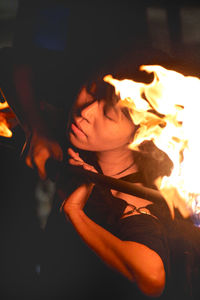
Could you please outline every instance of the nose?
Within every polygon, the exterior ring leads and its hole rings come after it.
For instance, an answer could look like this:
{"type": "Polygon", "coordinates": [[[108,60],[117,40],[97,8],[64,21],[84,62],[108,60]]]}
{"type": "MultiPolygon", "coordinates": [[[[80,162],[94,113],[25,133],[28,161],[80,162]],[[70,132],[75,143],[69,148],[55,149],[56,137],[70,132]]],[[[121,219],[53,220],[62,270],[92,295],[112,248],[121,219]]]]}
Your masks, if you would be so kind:
{"type": "Polygon", "coordinates": [[[98,102],[96,101],[92,103],[83,109],[82,108],[81,115],[84,119],[86,119],[90,124],[94,119],[95,115],[97,115],[98,111],[98,102]]]}

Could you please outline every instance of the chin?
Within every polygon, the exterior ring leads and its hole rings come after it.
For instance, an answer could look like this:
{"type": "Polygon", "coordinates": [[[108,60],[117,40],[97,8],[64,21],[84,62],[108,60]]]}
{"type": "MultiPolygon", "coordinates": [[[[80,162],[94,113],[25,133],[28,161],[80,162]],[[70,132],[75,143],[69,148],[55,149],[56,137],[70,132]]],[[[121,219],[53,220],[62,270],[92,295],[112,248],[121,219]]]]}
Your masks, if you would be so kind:
{"type": "Polygon", "coordinates": [[[77,148],[82,150],[86,150],[89,151],[88,147],[87,146],[89,145],[84,145],[84,143],[83,143],[76,138],[76,136],[74,136],[71,132],[69,135],[69,140],[72,145],[77,148]]]}

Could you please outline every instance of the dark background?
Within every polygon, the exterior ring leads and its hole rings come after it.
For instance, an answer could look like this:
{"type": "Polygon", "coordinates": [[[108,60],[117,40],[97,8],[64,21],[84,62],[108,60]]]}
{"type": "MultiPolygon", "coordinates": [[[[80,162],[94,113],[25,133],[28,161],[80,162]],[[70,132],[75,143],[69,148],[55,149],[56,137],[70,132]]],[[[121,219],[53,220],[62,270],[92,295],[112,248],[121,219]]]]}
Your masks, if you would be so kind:
{"type": "MultiPolygon", "coordinates": [[[[171,53],[174,50],[175,46],[181,46],[182,50],[190,52],[190,48],[194,55],[198,60],[199,54],[199,27],[199,1],[189,0],[170,1],[161,0],[159,1],[154,0],[154,1],[148,0],[150,1],[138,1],[140,5],[144,5],[146,8],[148,20],[148,25],[149,33],[152,44],[156,47],[171,53]],[[193,51],[194,47],[197,51],[193,51]]],[[[11,1],[1,0],[0,3],[0,47],[12,46],[15,27],[16,17],[18,6],[18,0],[9,0],[11,1]]],[[[83,1],[84,5],[89,7],[92,1],[83,1]]],[[[130,4],[137,1],[127,1],[123,1],[124,2],[130,4]]],[[[59,1],[69,3],[72,1],[59,1]]],[[[116,1],[120,5],[122,1],[116,1]]],[[[32,1],[26,1],[27,3],[32,1]]],[[[108,3],[113,1],[107,1],[108,3]]]]}

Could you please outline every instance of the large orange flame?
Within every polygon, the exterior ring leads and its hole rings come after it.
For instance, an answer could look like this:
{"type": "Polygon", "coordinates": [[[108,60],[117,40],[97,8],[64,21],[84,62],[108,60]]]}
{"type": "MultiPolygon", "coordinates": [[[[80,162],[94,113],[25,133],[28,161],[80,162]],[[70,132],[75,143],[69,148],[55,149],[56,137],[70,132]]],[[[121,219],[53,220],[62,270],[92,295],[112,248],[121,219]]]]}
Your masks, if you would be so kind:
{"type": "Polygon", "coordinates": [[[138,146],[145,140],[152,140],[156,146],[166,153],[172,161],[174,165],[171,175],[168,177],[158,178],[155,183],[160,190],[167,202],[173,215],[174,213],[174,207],[178,207],[184,217],[186,217],[195,211],[196,214],[200,209],[200,188],[198,175],[200,170],[200,147],[197,134],[199,126],[200,98],[199,100],[200,90],[200,79],[192,76],[185,76],[172,70],[168,70],[161,66],[157,65],[142,65],[140,69],[149,73],[154,73],[154,80],[149,84],[134,81],[125,79],[120,81],[114,78],[110,75],[105,76],[103,80],[114,86],[116,94],[120,97],[122,105],[129,107],[132,119],[136,125],[140,125],[130,146],[133,149],[138,150],[138,146]]]}

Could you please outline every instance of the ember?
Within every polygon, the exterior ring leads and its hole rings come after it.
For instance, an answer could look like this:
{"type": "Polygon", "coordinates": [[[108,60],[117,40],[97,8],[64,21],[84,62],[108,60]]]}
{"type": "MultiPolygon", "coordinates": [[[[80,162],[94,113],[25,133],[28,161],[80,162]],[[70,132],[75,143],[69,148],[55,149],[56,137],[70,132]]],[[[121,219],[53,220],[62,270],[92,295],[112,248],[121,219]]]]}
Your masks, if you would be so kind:
{"type": "Polygon", "coordinates": [[[138,146],[145,140],[151,140],[160,149],[166,153],[173,163],[173,169],[169,177],[158,178],[155,182],[168,204],[173,217],[174,211],[174,207],[178,207],[183,216],[186,217],[192,214],[197,216],[200,212],[200,192],[198,176],[200,165],[200,152],[199,145],[195,130],[199,127],[199,107],[200,103],[198,97],[200,90],[200,81],[198,77],[186,76],[172,70],[168,70],[161,66],[155,65],[142,65],[139,70],[154,74],[154,80],[149,84],[127,80],[118,80],[109,75],[105,76],[103,80],[114,86],[116,94],[121,98],[119,104],[129,108],[133,122],[140,126],[136,133],[132,144],[130,145],[131,149],[138,150],[138,146]]]}

